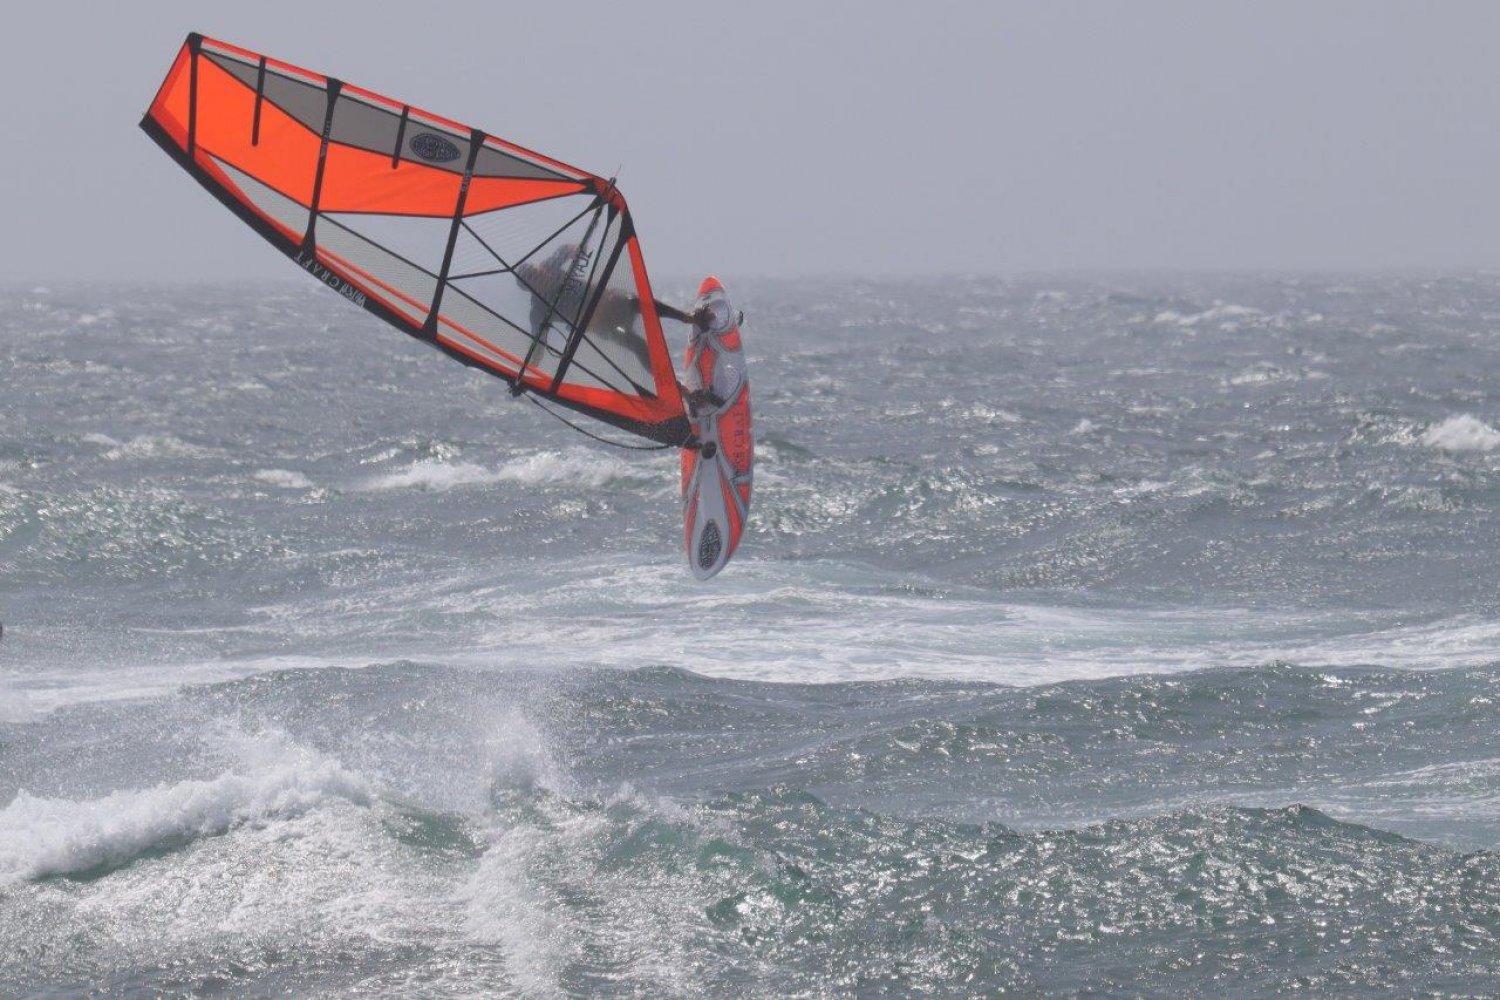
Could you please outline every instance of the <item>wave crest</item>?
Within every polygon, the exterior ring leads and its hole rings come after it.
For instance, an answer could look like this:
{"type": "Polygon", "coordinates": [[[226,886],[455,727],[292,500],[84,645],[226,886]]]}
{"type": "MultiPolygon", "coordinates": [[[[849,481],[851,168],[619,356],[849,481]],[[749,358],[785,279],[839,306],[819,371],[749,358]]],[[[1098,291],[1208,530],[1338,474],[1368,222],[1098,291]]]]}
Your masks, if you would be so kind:
{"type": "Polygon", "coordinates": [[[306,475],[292,470],[276,469],[263,469],[255,472],[252,477],[257,481],[276,487],[288,489],[311,489],[314,484],[306,475]]]}
{"type": "Polygon", "coordinates": [[[74,874],[124,864],[155,847],[188,839],[221,834],[240,825],[299,815],[333,798],[369,805],[373,795],[364,781],[331,760],[298,759],[255,773],[227,772],[209,780],[192,779],[140,789],[118,791],[90,801],[37,797],[22,791],[0,813],[0,885],[56,875],[74,874]]]}
{"type": "Polygon", "coordinates": [[[527,486],[572,486],[599,488],[618,481],[641,481],[655,477],[641,468],[592,452],[571,450],[566,452],[544,451],[514,459],[492,469],[468,462],[451,462],[435,459],[419,460],[406,469],[372,479],[365,485],[370,491],[407,489],[444,490],[467,485],[509,483],[527,486]]]}

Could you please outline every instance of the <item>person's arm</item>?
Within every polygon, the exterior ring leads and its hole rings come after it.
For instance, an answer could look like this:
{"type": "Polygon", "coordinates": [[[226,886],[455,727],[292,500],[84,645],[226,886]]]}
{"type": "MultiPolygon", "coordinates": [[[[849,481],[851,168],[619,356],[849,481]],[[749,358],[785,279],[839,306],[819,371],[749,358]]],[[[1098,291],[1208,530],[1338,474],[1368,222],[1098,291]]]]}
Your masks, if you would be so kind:
{"type": "Polygon", "coordinates": [[[694,316],[659,300],[653,299],[658,315],[690,325],[694,324],[694,316]]]}

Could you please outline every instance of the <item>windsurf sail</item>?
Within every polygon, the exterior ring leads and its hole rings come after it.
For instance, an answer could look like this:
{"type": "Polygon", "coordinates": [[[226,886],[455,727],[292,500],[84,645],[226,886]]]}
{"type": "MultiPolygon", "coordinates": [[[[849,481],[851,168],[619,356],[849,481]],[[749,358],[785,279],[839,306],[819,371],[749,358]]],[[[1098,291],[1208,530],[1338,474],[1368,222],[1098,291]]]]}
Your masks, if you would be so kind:
{"type": "Polygon", "coordinates": [[[195,33],[188,36],[142,122],[142,128],[191,175],[263,237],[321,281],[399,329],[509,382],[516,391],[532,393],[664,445],[688,442],[690,430],[628,206],[613,182],[468,126],[335,79],[195,33]]]}

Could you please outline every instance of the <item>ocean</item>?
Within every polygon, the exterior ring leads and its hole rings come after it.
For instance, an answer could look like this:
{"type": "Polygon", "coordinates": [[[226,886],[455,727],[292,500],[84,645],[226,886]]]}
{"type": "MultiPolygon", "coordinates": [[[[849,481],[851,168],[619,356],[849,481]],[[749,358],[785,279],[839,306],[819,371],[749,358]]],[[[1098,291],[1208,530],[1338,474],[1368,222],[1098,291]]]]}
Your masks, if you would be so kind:
{"type": "MultiPolygon", "coordinates": [[[[624,452],[596,444],[307,280],[257,285],[69,285],[0,287],[0,996],[844,997],[1500,997],[1500,361],[1500,274],[1115,274],[906,280],[725,280],[745,313],[759,455],[750,529],[728,570],[700,585],[685,566],[675,453],[624,452]]],[[[680,304],[695,285],[683,279],[656,289],[680,304]]]]}

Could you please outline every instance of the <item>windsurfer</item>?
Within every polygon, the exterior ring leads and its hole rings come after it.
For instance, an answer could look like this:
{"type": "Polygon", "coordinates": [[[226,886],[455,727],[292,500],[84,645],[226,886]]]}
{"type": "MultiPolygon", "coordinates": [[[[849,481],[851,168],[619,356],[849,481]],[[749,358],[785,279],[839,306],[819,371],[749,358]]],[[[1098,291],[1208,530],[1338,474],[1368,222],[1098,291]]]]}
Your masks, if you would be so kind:
{"type": "MultiPolygon", "coordinates": [[[[576,243],[563,243],[541,262],[529,261],[515,268],[514,275],[531,297],[529,320],[533,342],[525,361],[526,368],[532,366],[545,349],[560,355],[566,346],[568,329],[579,319],[590,278],[592,257],[576,243]]],[[[644,331],[640,327],[641,304],[638,296],[606,286],[598,298],[588,325],[589,336],[597,341],[622,348],[635,357],[644,371],[652,368],[644,331]]],[[[691,314],[653,299],[659,316],[707,330],[714,318],[706,306],[691,314]]]]}
{"type": "MultiPolygon", "coordinates": [[[[545,349],[560,355],[567,343],[568,332],[581,317],[592,268],[592,256],[577,244],[567,243],[558,246],[544,261],[523,263],[515,269],[515,277],[531,295],[529,319],[533,344],[525,360],[529,368],[545,349]]],[[[588,333],[595,341],[621,348],[636,359],[642,370],[650,372],[652,366],[644,331],[639,327],[640,305],[638,297],[606,287],[600,295],[589,320],[588,333]]]]}

